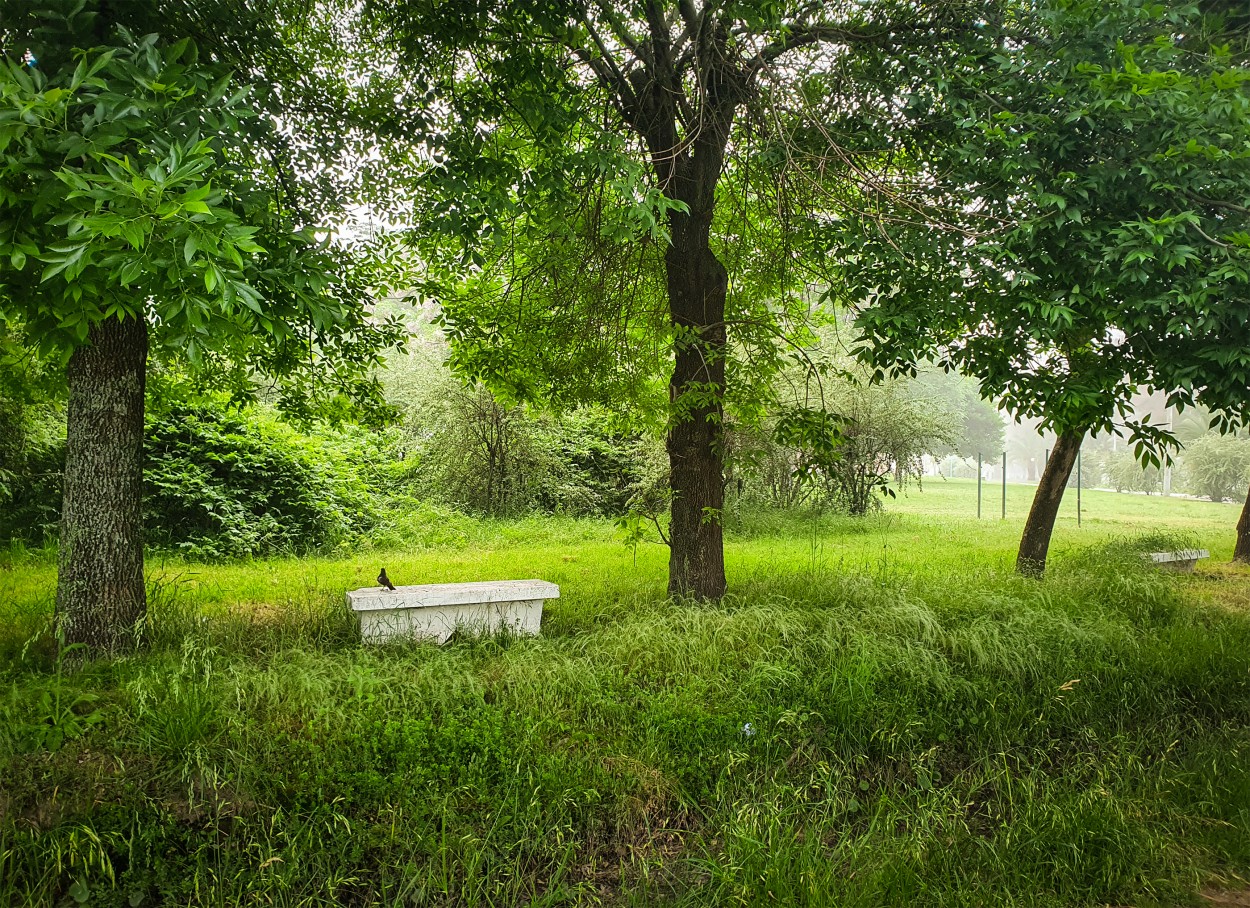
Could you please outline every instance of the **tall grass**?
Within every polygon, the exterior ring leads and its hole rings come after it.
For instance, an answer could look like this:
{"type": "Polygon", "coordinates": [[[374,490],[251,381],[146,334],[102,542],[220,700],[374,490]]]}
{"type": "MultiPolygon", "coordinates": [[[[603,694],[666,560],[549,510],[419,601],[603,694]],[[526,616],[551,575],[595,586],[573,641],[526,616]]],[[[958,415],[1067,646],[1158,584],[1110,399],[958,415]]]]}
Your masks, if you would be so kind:
{"type": "Polygon", "coordinates": [[[992,550],[971,539],[907,548],[923,524],[905,521],[819,542],[779,527],[736,545],[734,596],[717,607],[664,600],[662,550],[629,552],[585,535],[398,559],[392,572],[429,579],[544,575],[561,582],[563,598],[548,605],[542,638],[461,639],[446,645],[361,646],[340,595],[364,567],[360,559],[242,564],[211,569],[169,564],[154,586],[147,650],[71,674],[58,670],[47,636],[47,593],[36,583],[12,598],[5,616],[8,694],[0,708],[0,904],[373,905],[1075,905],[1185,903],[1205,879],[1250,874],[1250,619],[1200,600],[1197,581],[1148,570],[1137,553],[1165,541],[1109,542],[1057,557],[1044,583],[1016,579],[992,550]],[[49,708],[43,694],[53,688],[68,711],[49,708]],[[52,747],[46,728],[60,725],[64,740],[52,747]]]}

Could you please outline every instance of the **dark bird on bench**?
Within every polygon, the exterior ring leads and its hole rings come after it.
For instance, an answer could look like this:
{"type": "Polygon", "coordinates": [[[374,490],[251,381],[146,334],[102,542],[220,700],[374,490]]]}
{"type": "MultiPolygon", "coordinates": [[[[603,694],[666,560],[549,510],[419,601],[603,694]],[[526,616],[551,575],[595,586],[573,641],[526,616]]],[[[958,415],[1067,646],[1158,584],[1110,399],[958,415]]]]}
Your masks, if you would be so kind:
{"type": "Polygon", "coordinates": [[[395,591],[396,588],[387,575],[385,568],[382,568],[377,578],[377,581],[379,585],[391,591],[395,591]]]}

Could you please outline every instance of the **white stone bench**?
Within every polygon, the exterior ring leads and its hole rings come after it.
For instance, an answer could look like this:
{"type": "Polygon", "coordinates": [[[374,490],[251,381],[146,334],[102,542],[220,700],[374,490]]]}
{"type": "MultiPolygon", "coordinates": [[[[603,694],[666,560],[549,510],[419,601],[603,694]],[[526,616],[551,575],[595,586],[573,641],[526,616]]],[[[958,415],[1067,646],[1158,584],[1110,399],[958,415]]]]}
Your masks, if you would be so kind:
{"type": "Polygon", "coordinates": [[[347,603],[359,615],[363,641],[382,642],[400,638],[425,638],[444,643],[456,630],[463,629],[478,633],[495,633],[505,630],[519,634],[536,635],[539,631],[544,600],[559,598],[559,587],[542,579],[402,586],[393,591],[380,587],[366,588],[347,592],[347,603]]]}
{"type": "Polygon", "coordinates": [[[1147,556],[1155,564],[1174,570],[1188,572],[1193,572],[1199,559],[1209,558],[1209,551],[1204,549],[1193,549],[1168,552],[1159,552],[1151,553],[1147,556]]]}

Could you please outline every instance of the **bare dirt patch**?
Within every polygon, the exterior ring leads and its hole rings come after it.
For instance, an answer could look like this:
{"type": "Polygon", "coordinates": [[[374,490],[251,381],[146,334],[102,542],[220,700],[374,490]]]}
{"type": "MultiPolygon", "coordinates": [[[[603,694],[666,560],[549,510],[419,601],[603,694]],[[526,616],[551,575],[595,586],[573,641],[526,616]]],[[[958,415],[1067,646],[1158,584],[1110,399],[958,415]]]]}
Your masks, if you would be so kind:
{"type": "Polygon", "coordinates": [[[1214,908],[1250,908],[1250,889],[1230,890],[1207,888],[1201,892],[1203,903],[1214,908]]]}

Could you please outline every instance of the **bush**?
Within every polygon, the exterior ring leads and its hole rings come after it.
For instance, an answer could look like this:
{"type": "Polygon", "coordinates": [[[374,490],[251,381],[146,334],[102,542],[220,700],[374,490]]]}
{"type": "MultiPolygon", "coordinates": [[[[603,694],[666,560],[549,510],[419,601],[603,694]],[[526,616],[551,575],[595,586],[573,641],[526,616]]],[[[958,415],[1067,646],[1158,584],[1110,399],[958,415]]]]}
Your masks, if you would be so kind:
{"type": "Polygon", "coordinates": [[[1148,495],[1161,489],[1161,470],[1156,467],[1143,467],[1130,450],[1110,453],[1106,458],[1104,471],[1108,481],[1117,492],[1144,492],[1148,495]]]}
{"type": "Polygon", "coordinates": [[[305,552],[352,540],[372,526],[375,516],[368,478],[372,469],[376,479],[390,458],[377,438],[360,429],[320,430],[316,436],[302,434],[260,410],[233,411],[177,405],[147,425],[144,514],[151,544],[180,550],[194,557],[211,559],[288,552],[305,552]]]}
{"type": "Polygon", "coordinates": [[[41,358],[32,352],[33,344],[11,326],[0,323],[0,436],[0,540],[15,540],[40,547],[55,538],[59,517],[65,431],[65,421],[61,403],[64,397],[64,370],[58,362],[41,358]]]}
{"type": "Polygon", "coordinates": [[[613,431],[606,413],[593,408],[580,408],[556,417],[500,401],[485,386],[466,387],[439,364],[421,363],[408,369],[398,405],[406,412],[405,428],[418,463],[411,475],[417,496],[436,500],[469,513],[497,517],[515,517],[538,512],[579,516],[623,514],[629,507],[631,497],[647,472],[652,445],[639,436],[613,431]]]}
{"type": "Polygon", "coordinates": [[[1207,497],[1214,501],[1238,499],[1246,494],[1247,484],[1250,479],[1250,440],[1240,436],[1207,434],[1186,445],[1184,451],[1183,484],[1187,491],[1193,494],[1207,497]]]}
{"type": "MultiPolygon", "coordinates": [[[[178,550],[192,557],[210,559],[312,551],[352,540],[372,527],[376,517],[372,489],[382,487],[394,470],[390,439],[359,429],[320,429],[314,434],[303,434],[261,409],[236,410],[210,403],[154,406],[148,416],[145,444],[145,522],[148,545],[178,550]]],[[[66,458],[62,417],[52,413],[24,437],[21,458],[10,466],[0,490],[0,537],[40,546],[56,538],[61,504],[61,479],[66,458]]]]}
{"type": "Polygon", "coordinates": [[[890,482],[900,486],[922,474],[922,455],[951,443],[957,418],[943,402],[927,396],[916,383],[893,379],[874,385],[862,374],[844,372],[821,389],[822,406],[813,409],[800,401],[755,432],[741,432],[730,446],[731,465],[744,482],[744,495],[777,506],[797,506],[811,497],[858,517],[882,506],[882,495],[891,495],[890,482]]]}
{"type": "Polygon", "coordinates": [[[55,539],[58,530],[65,451],[64,415],[53,405],[30,407],[10,398],[0,397],[0,540],[17,540],[27,545],[42,546],[55,539]]]}
{"type": "Polygon", "coordinates": [[[789,509],[801,506],[815,490],[811,483],[800,481],[800,472],[805,463],[804,451],[797,447],[781,443],[776,437],[777,419],[770,419],[757,426],[747,427],[729,426],[726,433],[726,453],[727,477],[730,481],[729,491],[736,494],[736,500],[779,509],[789,509]]]}

